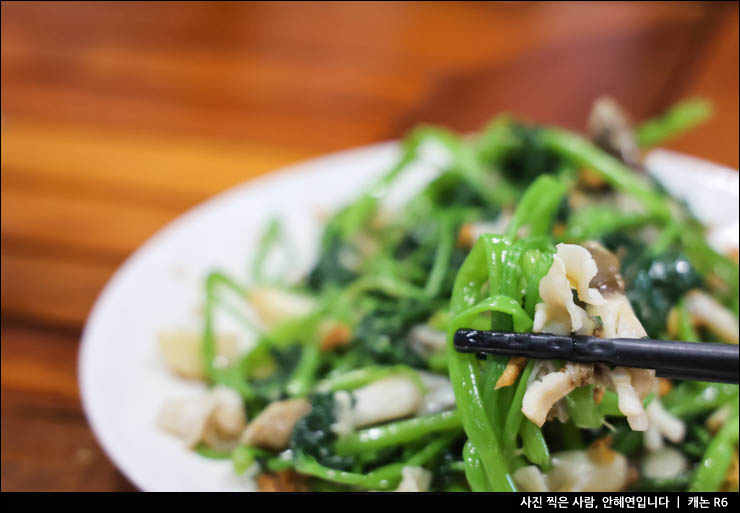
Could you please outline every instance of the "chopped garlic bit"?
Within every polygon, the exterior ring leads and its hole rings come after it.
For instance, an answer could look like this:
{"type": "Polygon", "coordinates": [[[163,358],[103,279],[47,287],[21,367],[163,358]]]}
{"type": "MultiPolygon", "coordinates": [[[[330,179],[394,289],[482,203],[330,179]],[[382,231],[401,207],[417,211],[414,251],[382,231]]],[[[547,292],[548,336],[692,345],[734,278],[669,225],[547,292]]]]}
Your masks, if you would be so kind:
{"type": "Polygon", "coordinates": [[[481,235],[488,233],[504,233],[510,222],[514,213],[510,210],[504,209],[494,221],[469,223],[464,224],[459,230],[457,244],[462,247],[471,248],[481,235]]]}
{"type": "Polygon", "coordinates": [[[515,383],[519,375],[526,364],[527,360],[525,357],[511,357],[509,360],[504,370],[496,383],[494,388],[497,389],[511,385],[515,383]]]}
{"type": "Polygon", "coordinates": [[[330,351],[336,348],[345,346],[349,344],[352,338],[352,333],[350,327],[346,324],[342,322],[333,320],[325,320],[320,323],[318,331],[319,331],[320,349],[323,351],[330,351]]]}
{"type": "Polygon", "coordinates": [[[217,386],[201,397],[184,399],[174,399],[165,403],[161,409],[158,418],[158,425],[163,429],[181,438],[190,449],[202,441],[213,450],[231,450],[236,446],[246,423],[246,417],[241,396],[233,389],[222,386],[217,386]]]}
{"type": "Polygon", "coordinates": [[[596,440],[588,447],[588,455],[591,460],[598,464],[611,464],[614,460],[617,454],[611,447],[612,440],[610,435],[596,440]]]}
{"type": "Polygon", "coordinates": [[[729,418],[732,412],[732,408],[728,403],[714,412],[708,417],[706,421],[706,425],[710,432],[715,433],[720,429],[729,418]]]}
{"type": "Polygon", "coordinates": [[[263,473],[258,476],[257,481],[257,489],[261,492],[303,492],[308,491],[306,484],[306,476],[298,473],[292,469],[288,469],[274,473],[263,473]]]}

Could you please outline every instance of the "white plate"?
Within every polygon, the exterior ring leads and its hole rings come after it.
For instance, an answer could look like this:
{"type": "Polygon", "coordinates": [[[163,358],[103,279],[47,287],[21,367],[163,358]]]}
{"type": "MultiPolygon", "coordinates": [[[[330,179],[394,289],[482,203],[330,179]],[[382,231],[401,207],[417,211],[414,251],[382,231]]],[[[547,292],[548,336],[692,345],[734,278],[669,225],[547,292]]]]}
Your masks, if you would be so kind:
{"type": "MultiPolygon", "coordinates": [[[[235,476],[229,461],[207,460],[184,448],[179,440],[160,431],[154,424],[158,409],[167,398],[195,395],[205,387],[178,379],[169,373],[158,356],[157,334],[163,330],[186,326],[198,326],[197,308],[202,304],[202,281],[208,271],[218,268],[245,280],[252,250],[267,220],[276,215],[280,218],[295,249],[294,270],[297,276],[308,269],[316,251],[321,226],[318,211],[332,211],[357,195],[393,164],[400,153],[395,143],[386,143],[335,154],[291,167],[250,182],[219,195],[181,216],[146,242],[119,269],[98,298],[84,330],[79,358],[79,378],[83,404],[88,420],[105,451],[126,476],[140,489],[150,491],[187,491],[254,490],[252,478],[235,476]]],[[[726,221],[737,224],[738,173],[668,152],[653,152],[647,163],[660,179],[675,173],[670,183],[683,185],[674,193],[692,192],[689,201],[705,194],[718,195],[712,184],[723,179],[722,191],[735,201],[700,202],[701,212],[710,216],[718,247],[737,247],[737,230],[726,229],[726,221]]],[[[390,204],[397,203],[432,177],[439,163],[439,154],[431,154],[394,189],[390,204]]]]}

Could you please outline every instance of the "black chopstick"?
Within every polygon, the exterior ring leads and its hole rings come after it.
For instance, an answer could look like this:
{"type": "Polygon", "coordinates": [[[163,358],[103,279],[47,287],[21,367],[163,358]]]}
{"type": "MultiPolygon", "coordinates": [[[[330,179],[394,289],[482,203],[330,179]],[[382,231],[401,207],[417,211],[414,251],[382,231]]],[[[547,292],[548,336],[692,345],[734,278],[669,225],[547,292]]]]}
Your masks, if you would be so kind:
{"type": "Polygon", "coordinates": [[[636,339],[622,338],[606,339],[590,336],[564,336],[545,333],[518,333],[470,330],[456,331],[454,339],[455,349],[459,352],[493,354],[511,356],[522,356],[538,359],[557,359],[585,363],[600,363],[629,367],[655,369],[658,376],[676,379],[731,383],[738,384],[739,349],[735,344],[682,342],[648,339],[636,339]]]}

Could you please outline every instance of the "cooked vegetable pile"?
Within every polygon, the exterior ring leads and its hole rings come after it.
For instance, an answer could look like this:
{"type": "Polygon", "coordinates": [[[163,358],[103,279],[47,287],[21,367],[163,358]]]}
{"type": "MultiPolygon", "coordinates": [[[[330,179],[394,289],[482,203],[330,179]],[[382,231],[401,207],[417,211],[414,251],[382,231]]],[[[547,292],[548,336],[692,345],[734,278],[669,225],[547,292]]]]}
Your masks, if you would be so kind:
{"type": "Polygon", "coordinates": [[[738,490],[738,386],[657,379],[652,371],[455,353],[451,336],[460,328],[571,333],[738,343],[738,265],[733,258],[719,254],[705,242],[704,229],[683,204],[668,196],[642,169],[640,152],[706,119],[709,105],[697,99],[678,104],[664,115],[633,128],[615,102],[605,97],[596,102],[589,121],[589,137],[504,116],[496,117],[476,137],[463,137],[438,127],[419,126],[402,141],[399,162],[361,197],[332,216],[324,230],[318,260],[302,282],[290,285],[268,270],[270,258],[281,251],[284,239],[277,220],[266,228],[248,283],[214,272],[206,278],[203,334],[170,333],[161,340],[166,362],[180,374],[212,385],[202,397],[170,401],[162,410],[159,424],[206,458],[231,458],[236,474],[256,475],[260,490],[547,491],[738,490]],[[383,200],[401,175],[413,172],[413,163],[443,149],[446,159],[435,178],[397,210],[388,211],[383,200]],[[245,352],[216,324],[217,312],[240,319],[257,342],[245,352]]]}

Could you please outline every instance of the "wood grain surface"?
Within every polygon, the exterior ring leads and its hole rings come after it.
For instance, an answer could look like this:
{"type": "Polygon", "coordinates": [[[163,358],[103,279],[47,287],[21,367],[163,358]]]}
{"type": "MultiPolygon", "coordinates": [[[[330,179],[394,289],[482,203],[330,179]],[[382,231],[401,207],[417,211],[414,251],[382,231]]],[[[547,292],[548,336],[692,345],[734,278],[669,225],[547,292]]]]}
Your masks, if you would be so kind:
{"type": "Polygon", "coordinates": [[[520,113],[532,119],[582,129],[591,102],[602,93],[613,94],[637,119],[656,114],[672,102],[688,95],[703,95],[715,102],[715,117],[707,124],[668,145],[733,167],[738,167],[738,8],[736,2],[577,3],[500,2],[496,3],[47,3],[2,2],[2,409],[1,490],[134,490],[100,450],[82,414],[76,378],[76,359],[80,332],[93,301],[116,268],[143,241],[183,211],[219,191],[276,168],[331,151],[398,137],[418,121],[439,123],[470,131],[501,110],[520,113]]]}

